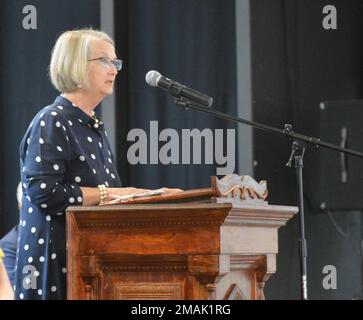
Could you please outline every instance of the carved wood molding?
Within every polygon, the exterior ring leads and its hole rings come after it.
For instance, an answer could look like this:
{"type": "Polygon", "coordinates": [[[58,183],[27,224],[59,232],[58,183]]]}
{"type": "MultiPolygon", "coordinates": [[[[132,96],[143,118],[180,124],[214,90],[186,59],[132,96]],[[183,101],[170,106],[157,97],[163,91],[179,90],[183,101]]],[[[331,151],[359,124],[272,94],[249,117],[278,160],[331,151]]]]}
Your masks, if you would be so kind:
{"type": "Polygon", "coordinates": [[[257,282],[256,295],[256,300],[265,300],[264,290],[265,286],[265,282],[263,281],[261,282],[257,282]]]}
{"type": "Polygon", "coordinates": [[[223,225],[244,226],[256,226],[265,227],[278,228],[285,225],[298,211],[298,207],[271,206],[261,207],[249,206],[243,205],[245,206],[234,207],[230,212],[223,225]]]}
{"type": "Polygon", "coordinates": [[[246,296],[244,295],[242,291],[237,284],[233,283],[228,289],[223,299],[226,300],[247,300],[246,296]]]}
{"type": "MultiPolygon", "coordinates": [[[[71,213],[75,212],[90,213],[100,213],[104,214],[115,213],[131,213],[137,210],[141,210],[146,213],[150,213],[166,212],[164,211],[171,212],[188,210],[202,210],[215,209],[215,203],[205,202],[198,203],[190,202],[186,203],[182,203],[154,204],[132,204],[122,205],[100,206],[73,206],[67,208],[67,212],[71,213]]],[[[225,208],[228,209],[232,207],[227,203],[226,205],[218,207],[219,210],[225,208]]]]}
{"type": "Polygon", "coordinates": [[[222,276],[226,274],[230,271],[230,259],[229,255],[189,255],[188,258],[188,270],[191,275],[203,275],[222,276]]]}
{"type": "MultiPolygon", "coordinates": [[[[231,271],[248,270],[253,270],[255,277],[256,284],[255,291],[255,296],[257,300],[265,300],[264,290],[265,284],[269,277],[276,272],[276,254],[267,254],[265,255],[234,255],[230,257],[230,265],[231,271]]],[[[238,291],[236,286],[229,290],[224,299],[230,299],[226,296],[232,296],[230,297],[237,296],[235,298],[239,300],[241,298],[246,299],[241,290],[238,291]]]]}
{"type": "Polygon", "coordinates": [[[161,272],[183,272],[187,271],[187,256],[175,256],[171,255],[167,256],[155,255],[147,255],[143,256],[135,255],[101,255],[99,256],[95,255],[95,259],[83,257],[81,260],[83,262],[81,268],[83,274],[89,274],[97,270],[113,272],[113,271],[124,272],[152,272],[156,271],[161,272]],[[89,261],[94,261],[95,265],[89,263],[89,261]]]}
{"type": "Polygon", "coordinates": [[[90,276],[94,275],[98,275],[99,271],[99,269],[97,259],[93,252],[89,252],[91,253],[88,255],[82,255],[79,257],[80,263],[80,271],[81,275],[90,276]]]}
{"type": "Polygon", "coordinates": [[[202,220],[198,221],[194,220],[176,221],[168,220],[170,221],[153,221],[149,220],[143,221],[126,221],[114,223],[110,222],[108,223],[102,222],[98,222],[96,219],[95,222],[80,223],[78,226],[82,229],[99,228],[121,228],[144,227],[154,227],[177,226],[200,226],[204,225],[217,226],[221,225],[224,221],[216,220],[209,221],[207,220],[202,220]]]}
{"type": "Polygon", "coordinates": [[[266,256],[264,255],[231,255],[230,258],[230,267],[231,271],[246,270],[254,270],[258,271],[262,270],[265,271],[266,269],[265,264],[266,266],[266,256]]]}
{"type": "MultiPolygon", "coordinates": [[[[207,295],[207,299],[210,300],[216,300],[217,298],[217,287],[216,283],[209,283],[206,285],[207,295]]],[[[218,279],[219,280],[214,280],[217,282],[220,280],[218,279]]]]}
{"type": "Polygon", "coordinates": [[[100,299],[99,294],[99,278],[96,276],[81,276],[83,286],[84,290],[85,300],[96,300],[100,299]]]}
{"type": "Polygon", "coordinates": [[[205,287],[206,292],[208,300],[215,300],[217,296],[216,292],[217,288],[217,285],[223,276],[224,277],[230,270],[229,255],[193,255],[188,257],[188,273],[194,277],[199,283],[205,287]]]}
{"type": "Polygon", "coordinates": [[[74,209],[74,215],[76,224],[79,229],[109,229],[132,228],[146,227],[159,228],[169,227],[209,226],[218,226],[222,225],[232,206],[229,204],[223,204],[217,205],[211,202],[206,203],[165,204],[156,205],[152,204],[128,205],[104,207],[97,209],[93,207],[74,209]],[[102,214],[102,219],[99,218],[102,214]]]}
{"type": "Polygon", "coordinates": [[[134,272],[151,272],[156,271],[169,272],[173,272],[177,271],[179,272],[183,271],[187,271],[187,266],[114,266],[100,265],[100,269],[106,271],[113,271],[134,272]]]}
{"type": "Polygon", "coordinates": [[[153,299],[162,300],[180,300],[184,298],[184,286],[183,282],[177,283],[149,282],[147,283],[139,283],[135,284],[131,283],[125,284],[117,284],[113,285],[114,297],[119,300],[149,300],[153,299]]]}
{"type": "Polygon", "coordinates": [[[266,257],[266,263],[264,264],[264,268],[260,268],[256,274],[256,280],[257,284],[256,291],[256,299],[259,300],[265,300],[264,290],[266,282],[269,280],[270,276],[276,272],[276,255],[272,254],[267,254],[266,257]]]}
{"type": "Polygon", "coordinates": [[[267,185],[267,181],[260,181],[259,183],[249,176],[240,176],[236,174],[232,174],[226,176],[219,180],[217,177],[212,177],[212,185],[216,190],[216,192],[220,198],[237,201],[235,203],[243,203],[248,200],[250,203],[263,204],[267,205],[266,199],[268,195],[267,185]]]}

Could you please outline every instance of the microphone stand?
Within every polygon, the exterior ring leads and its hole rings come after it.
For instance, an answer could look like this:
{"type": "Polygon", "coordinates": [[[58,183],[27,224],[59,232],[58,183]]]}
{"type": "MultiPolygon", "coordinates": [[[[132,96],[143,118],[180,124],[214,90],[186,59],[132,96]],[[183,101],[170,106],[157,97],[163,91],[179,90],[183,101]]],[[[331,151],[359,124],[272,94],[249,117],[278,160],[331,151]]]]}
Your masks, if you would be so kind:
{"type": "Polygon", "coordinates": [[[181,97],[173,99],[176,105],[185,109],[191,109],[207,113],[216,117],[231,121],[248,125],[254,128],[270,132],[277,133],[293,140],[290,157],[286,165],[291,168],[293,159],[295,160],[295,164],[297,179],[299,202],[299,211],[300,215],[299,226],[299,232],[300,236],[299,243],[300,268],[301,278],[301,300],[308,300],[307,279],[307,242],[305,236],[305,225],[303,181],[303,159],[306,149],[306,145],[309,144],[317,148],[321,147],[361,158],[363,158],[363,153],[354,150],[341,147],[328,143],[322,141],[318,138],[308,136],[293,132],[293,128],[291,124],[285,124],[283,130],[270,126],[247,120],[228,114],[208,109],[200,104],[181,97]]]}

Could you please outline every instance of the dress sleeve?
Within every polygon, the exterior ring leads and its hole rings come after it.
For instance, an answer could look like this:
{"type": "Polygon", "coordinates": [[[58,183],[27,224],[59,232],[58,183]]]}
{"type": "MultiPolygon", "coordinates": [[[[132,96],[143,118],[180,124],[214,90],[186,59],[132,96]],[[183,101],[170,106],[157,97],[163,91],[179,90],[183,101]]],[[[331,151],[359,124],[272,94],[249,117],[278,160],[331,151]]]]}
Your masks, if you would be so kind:
{"type": "Polygon", "coordinates": [[[34,121],[29,135],[20,152],[23,164],[22,171],[22,180],[26,195],[30,197],[30,201],[44,212],[48,214],[56,214],[60,212],[64,212],[67,207],[71,205],[81,205],[83,201],[81,189],[77,183],[66,181],[66,171],[75,156],[72,148],[73,138],[67,135],[67,120],[54,111],[45,114],[36,121],[34,121]]]}

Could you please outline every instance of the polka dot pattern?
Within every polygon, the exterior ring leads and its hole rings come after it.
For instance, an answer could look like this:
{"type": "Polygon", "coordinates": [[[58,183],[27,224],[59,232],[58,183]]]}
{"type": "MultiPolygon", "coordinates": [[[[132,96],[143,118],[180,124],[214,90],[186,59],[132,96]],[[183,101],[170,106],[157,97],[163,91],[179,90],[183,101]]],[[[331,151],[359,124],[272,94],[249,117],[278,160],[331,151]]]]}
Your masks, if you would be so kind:
{"type": "Polygon", "coordinates": [[[19,222],[21,230],[18,249],[18,267],[16,271],[19,280],[15,283],[15,296],[19,299],[66,299],[66,275],[67,271],[64,245],[66,241],[65,228],[65,211],[67,207],[81,205],[84,201],[80,187],[87,186],[96,186],[103,183],[111,187],[120,187],[120,180],[117,174],[117,170],[112,161],[112,156],[103,125],[98,128],[94,128],[90,118],[78,107],[74,107],[69,101],[62,97],[58,97],[53,105],[45,108],[34,118],[25,135],[23,145],[24,149],[19,150],[24,161],[21,165],[23,183],[27,201],[24,201],[19,222]],[[30,266],[35,269],[34,275],[37,279],[37,290],[24,290],[22,280],[24,276],[21,272],[25,266],[30,266]]]}

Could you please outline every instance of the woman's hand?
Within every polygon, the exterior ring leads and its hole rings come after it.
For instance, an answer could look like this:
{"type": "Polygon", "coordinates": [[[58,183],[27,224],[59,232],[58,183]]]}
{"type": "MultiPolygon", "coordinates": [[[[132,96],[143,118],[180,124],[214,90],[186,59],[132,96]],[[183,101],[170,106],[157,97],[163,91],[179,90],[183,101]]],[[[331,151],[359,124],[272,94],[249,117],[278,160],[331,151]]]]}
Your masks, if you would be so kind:
{"type": "Polygon", "coordinates": [[[108,200],[112,197],[109,196],[113,195],[120,196],[124,196],[134,194],[140,194],[151,191],[152,190],[146,189],[142,189],[131,187],[127,187],[123,188],[107,188],[108,198],[110,198],[106,200],[108,200]]]}

